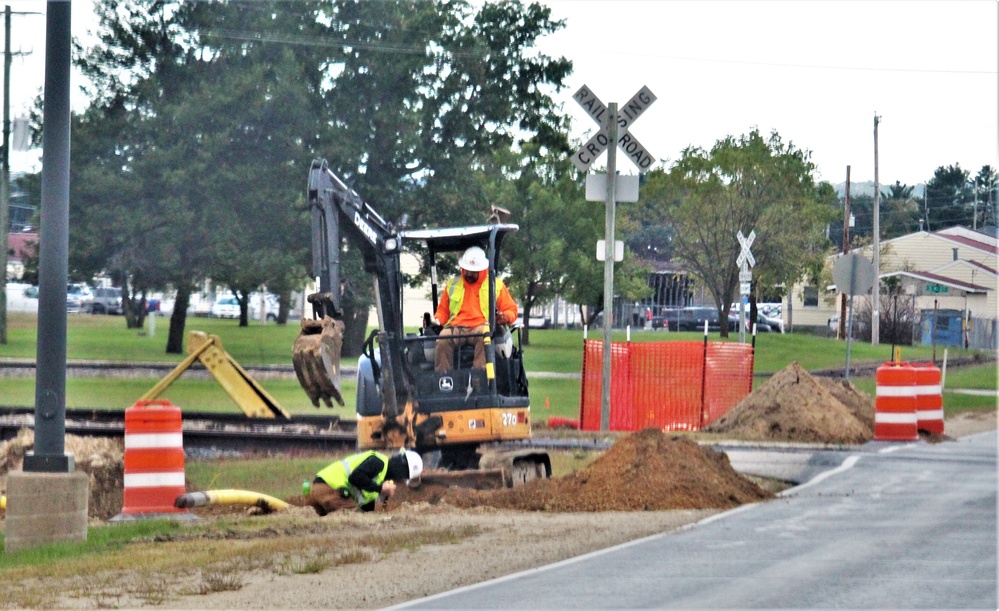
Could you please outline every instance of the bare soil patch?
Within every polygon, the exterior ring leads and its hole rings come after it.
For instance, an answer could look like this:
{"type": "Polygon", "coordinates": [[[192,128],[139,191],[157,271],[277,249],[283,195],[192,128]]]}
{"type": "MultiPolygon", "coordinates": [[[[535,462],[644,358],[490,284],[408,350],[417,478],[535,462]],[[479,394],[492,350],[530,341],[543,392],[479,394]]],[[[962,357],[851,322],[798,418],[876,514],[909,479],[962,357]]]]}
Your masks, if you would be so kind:
{"type": "Polygon", "coordinates": [[[430,486],[400,490],[398,503],[413,502],[445,503],[459,508],[488,507],[526,511],[564,512],[653,511],[676,509],[730,508],[746,503],[769,499],[772,495],[735,471],[724,454],[701,446],[686,438],[668,435],[656,429],[649,428],[623,437],[589,466],[571,475],[544,480],[535,480],[522,487],[497,490],[476,490],[430,486]]]}

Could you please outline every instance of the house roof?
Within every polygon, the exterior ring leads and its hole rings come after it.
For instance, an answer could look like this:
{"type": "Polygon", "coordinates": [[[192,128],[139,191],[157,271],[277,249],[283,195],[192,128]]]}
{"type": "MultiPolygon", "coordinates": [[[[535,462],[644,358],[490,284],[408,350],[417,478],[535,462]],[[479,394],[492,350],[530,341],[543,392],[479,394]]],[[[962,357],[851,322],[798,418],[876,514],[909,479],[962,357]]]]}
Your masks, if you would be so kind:
{"type": "Polygon", "coordinates": [[[993,276],[999,275],[999,272],[988,266],[976,261],[963,259],[957,259],[959,260],[949,262],[946,264],[930,271],[933,273],[941,273],[955,266],[969,266],[985,272],[993,276]]]}
{"type": "Polygon", "coordinates": [[[939,237],[966,246],[989,253],[997,253],[997,246],[961,235],[950,233],[940,232],[936,232],[929,235],[939,237]]]}
{"type": "Polygon", "coordinates": [[[28,256],[32,254],[38,243],[39,237],[37,233],[8,233],[8,249],[13,252],[13,259],[22,261],[28,256]]]}

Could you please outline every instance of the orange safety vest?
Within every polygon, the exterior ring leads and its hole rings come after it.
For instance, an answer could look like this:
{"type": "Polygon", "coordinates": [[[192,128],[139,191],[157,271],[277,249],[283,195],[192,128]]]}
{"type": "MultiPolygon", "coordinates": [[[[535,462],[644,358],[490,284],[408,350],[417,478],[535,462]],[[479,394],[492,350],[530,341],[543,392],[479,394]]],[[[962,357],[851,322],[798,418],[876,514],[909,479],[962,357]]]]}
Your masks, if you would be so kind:
{"type": "MultiPolygon", "coordinates": [[[[449,302],[450,317],[446,324],[455,318],[460,311],[463,303],[464,295],[464,283],[461,277],[450,278],[446,286],[449,302]]],[[[484,318],[487,322],[489,318],[488,305],[488,281],[482,281],[479,291],[479,304],[484,318]]],[[[501,290],[505,287],[504,283],[499,277],[494,280],[496,284],[495,293],[497,300],[501,290]]]]}

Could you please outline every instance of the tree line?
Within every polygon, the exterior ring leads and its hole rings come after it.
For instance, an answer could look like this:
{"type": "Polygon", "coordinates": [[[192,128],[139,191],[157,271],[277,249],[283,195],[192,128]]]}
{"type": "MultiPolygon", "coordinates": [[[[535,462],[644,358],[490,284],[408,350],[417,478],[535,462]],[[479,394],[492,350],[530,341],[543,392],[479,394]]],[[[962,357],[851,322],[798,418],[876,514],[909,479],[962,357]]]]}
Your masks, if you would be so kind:
{"type": "MultiPolygon", "coordinates": [[[[189,297],[206,278],[233,291],[242,304],[240,324],[246,326],[249,294],[264,286],[281,297],[279,321],[286,322],[291,292],[309,279],[312,243],[305,182],[311,160],[321,156],[388,220],[407,218],[409,228],[482,224],[493,205],[508,209],[521,230],[505,243],[504,265],[524,316],[556,295],[588,307],[589,321],[603,310],[603,265],[595,260],[595,241],[603,237],[603,204],[585,201],[582,176],[570,164],[569,121],[551,96],[565,87],[573,62],[539,54],[535,42],[565,26],[538,3],[428,0],[249,2],[235,0],[171,3],[154,0],[99,0],[98,44],[77,50],[75,61],[88,78],[89,107],[72,119],[70,275],[77,280],[105,273],[125,292],[126,325],[142,327],[145,300],[153,291],[177,291],[165,350],[181,354],[189,297]]],[[[736,232],[756,231],[754,287],[790,286],[803,277],[816,277],[833,243],[825,235],[840,213],[832,185],[815,182],[810,153],[772,133],[723,137],[709,149],[689,146],[673,164],[661,164],[644,176],[640,202],[619,208],[618,228],[629,248],[624,262],[616,267],[615,287],[621,300],[647,298],[649,265],[668,260],[694,274],[710,291],[723,321],[738,289],[736,232]]],[[[342,255],[346,354],[358,353],[373,293],[356,248],[346,245],[342,255]]],[[[35,138],[41,138],[40,112],[34,116],[35,138]]],[[[942,174],[930,194],[948,183],[942,174]]]]}

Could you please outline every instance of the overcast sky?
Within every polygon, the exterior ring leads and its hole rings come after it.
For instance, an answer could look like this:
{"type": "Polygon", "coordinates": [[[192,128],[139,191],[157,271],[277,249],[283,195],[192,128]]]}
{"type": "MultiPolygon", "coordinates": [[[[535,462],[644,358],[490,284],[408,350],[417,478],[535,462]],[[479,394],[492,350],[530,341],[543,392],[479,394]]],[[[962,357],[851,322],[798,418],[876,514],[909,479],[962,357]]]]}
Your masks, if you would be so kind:
{"type": "MultiPolygon", "coordinates": [[[[542,44],[544,53],[571,58],[575,67],[558,99],[573,120],[573,136],[584,140],[596,126],[571,97],[584,83],[605,103],[625,103],[644,84],[659,98],[630,129],[657,159],[676,160],[687,145],[709,148],[720,138],[748,133],[754,126],[766,134],[773,130],[800,149],[811,150],[819,181],[843,182],[849,164],[853,182],[874,180],[874,116],[879,114],[879,179],[882,184],[926,182],[938,166],[956,164],[975,173],[986,163],[999,168],[999,6],[994,0],[859,1],[655,1],[543,0],[567,26],[542,44]]],[[[25,114],[44,79],[44,17],[15,15],[12,24],[12,49],[34,53],[12,59],[11,115],[25,114]]],[[[80,38],[95,27],[90,0],[73,0],[73,34],[80,38]]],[[[13,11],[45,11],[41,0],[7,0],[13,11]]],[[[27,169],[31,156],[12,155],[12,169],[27,169]]],[[[628,173],[634,168],[619,155],[618,169],[628,173]]],[[[74,109],[85,101],[74,97],[74,109]]]]}

